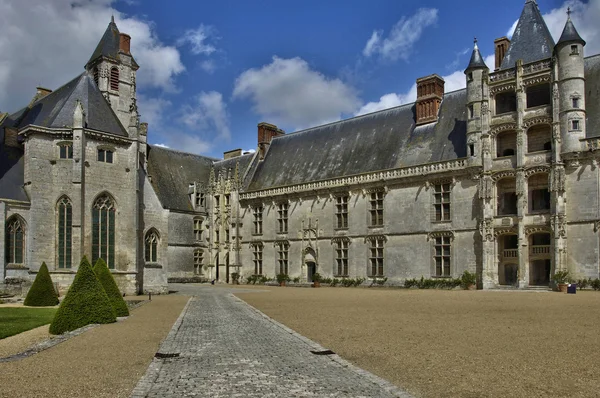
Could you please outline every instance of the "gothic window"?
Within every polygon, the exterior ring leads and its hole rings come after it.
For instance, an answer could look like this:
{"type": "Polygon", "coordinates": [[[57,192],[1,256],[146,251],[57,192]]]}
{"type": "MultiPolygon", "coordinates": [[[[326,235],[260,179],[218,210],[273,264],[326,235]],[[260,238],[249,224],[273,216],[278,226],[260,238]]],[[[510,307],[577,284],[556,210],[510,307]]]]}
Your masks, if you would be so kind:
{"type": "Polygon", "coordinates": [[[120,90],[119,89],[119,69],[116,67],[112,67],[110,73],[110,89],[116,91],[120,90]]]}
{"type": "Polygon", "coordinates": [[[59,144],[59,158],[62,159],[72,159],[73,157],[73,147],[71,143],[63,143],[59,144]]]}
{"type": "Polygon", "coordinates": [[[434,184],[434,203],[435,221],[450,221],[451,214],[450,212],[451,204],[450,199],[451,183],[445,183],[441,184],[434,184]]]}
{"type": "Polygon", "coordinates": [[[254,244],[252,247],[253,251],[253,255],[254,273],[256,275],[262,275],[263,271],[263,248],[262,244],[254,244]]]}
{"type": "Polygon", "coordinates": [[[8,264],[22,264],[24,261],[24,254],[25,232],[24,224],[20,218],[14,217],[7,223],[6,240],[6,259],[8,264]]]}
{"type": "Polygon", "coordinates": [[[94,265],[98,258],[104,259],[110,269],[115,269],[115,217],[116,211],[114,202],[110,196],[104,194],[95,201],[92,211],[92,262],[94,265]]]}
{"type": "Polygon", "coordinates": [[[369,258],[369,270],[368,274],[370,277],[379,276],[384,276],[384,238],[375,238],[370,241],[369,258]]]}
{"type": "Polygon", "coordinates": [[[278,274],[288,274],[288,264],[289,244],[283,242],[277,244],[277,256],[278,274]]]}
{"type": "Polygon", "coordinates": [[[261,206],[255,206],[253,209],[253,228],[254,226],[253,234],[258,235],[262,234],[262,225],[263,211],[263,207],[261,206]]]}
{"type": "Polygon", "coordinates": [[[278,233],[287,233],[288,231],[288,214],[289,204],[287,203],[280,203],[279,205],[278,203],[277,213],[278,229],[278,233]]]}
{"type": "Polygon", "coordinates": [[[451,249],[451,236],[442,236],[434,238],[434,252],[435,272],[435,276],[442,277],[450,277],[451,255],[450,253],[451,249]]]}
{"type": "Polygon", "coordinates": [[[113,161],[114,155],[112,150],[108,149],[99,148],[97,154],[97,159],[99,162],[112,163],[113,163],[113,161]]]}
{"type": "Polygon", "coordinates": [[[202,226],[202,221],[204,221],[200,218],[194,218],[193,223],[194,223],[193,228],[195,241],[199,242],[200,241],[202,240],[202,233],[203,235],[202,226]]]}
{"type": "Polygon", "coordinates": [[[145,262],[157,262],[157,253],[159,237],[156,230],[151,230],[147,232],[145,239],[145,262]]]}
{"type": "Polygon", "coordinates": [[[370,226],[383,226],[383,206],[384,192],[379,191],[371,193],[370,200],[370,226]]]}
{"type": "Polygon", "coordinates": [[[336,199],[336,229],[344,229],[348,228],[348,200],[349,198],[347,194],[343,196],[338,196],[336,199]]]}
{"type": "Polygon", "coordinates": [[[337,264],[336,273],[337,276],[348,276],[348,247],[349,243],[346,239],[346,241],[338,241],[336,244],[336,266],[337,264]]]}
{"type": "Polygon", "coordinates": [[[201,249],[195,249],[194,252],[194,274],[198,275],[201,274],[201,270],[203,265],[203,250],[201,249]]]}
{"type": "Polygon", "coordinates": [[[64,197],[59,200],[57,207],[58,225],[58,268],[71,268],[72,260],[72,206],[71,202],[68,198],[64,197]]]}

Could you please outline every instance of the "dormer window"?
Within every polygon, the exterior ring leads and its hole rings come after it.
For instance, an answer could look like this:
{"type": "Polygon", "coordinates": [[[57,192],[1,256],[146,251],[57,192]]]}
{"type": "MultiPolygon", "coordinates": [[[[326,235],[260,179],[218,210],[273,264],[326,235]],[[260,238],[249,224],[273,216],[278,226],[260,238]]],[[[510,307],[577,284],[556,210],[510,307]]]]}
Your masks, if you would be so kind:
{"type": "Polygon", "coordinates": [[[64,144],[59,144],[59,158],[62,159],[72,159],[73,157],[73,148],[72,144],[68,143],[62,143],[64,144]]]}
{"type": "Polygon", "coordinates": [[[112,163],[113,163],[113,151],[108,149],[103,149],[99,148],[97,154],[97,159],[99,162],[112,163]]]}
{"type": "Polygon", "coordinates": [[[571,51],[570,55],[579,55],[579,53],[578,46],[576,45],[571,45],[571,51]]]}
{"type": "Polygon", "coordinates": [[[116,67],[112,67],[110,73],[110,89],[114,91],[118,91],[119,89],[119,69],[116,67]]]}

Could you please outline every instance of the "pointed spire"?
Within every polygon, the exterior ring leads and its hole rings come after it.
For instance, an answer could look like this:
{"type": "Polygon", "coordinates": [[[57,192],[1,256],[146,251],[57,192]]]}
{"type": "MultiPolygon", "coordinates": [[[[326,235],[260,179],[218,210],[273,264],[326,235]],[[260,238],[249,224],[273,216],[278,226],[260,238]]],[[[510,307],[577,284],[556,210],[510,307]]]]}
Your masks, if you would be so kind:
{"type": "Polygon", "coordinates": [[[474,38],[474,47],[469,64],[466,70],[464,71],[466,72],[473,69],[488,69],[488,68],[483,59],[479,50],[477,43],[477,38],[474,38]]]}
{"type": "Polygon", "coordinates": [[[571,11],[570,6],[567,10],[568,17],[564,28],[560,38],[556,45],[572,42],[576,42],[582,44],[584,47],[586,43],[581,37],[577,31],[571,19],[571,15],[572,11],[571,11]]]}
{"type": "Polygon", "coordinates": [[[118,59],[118,55],[120,46],[120,33],[114,21],[114,17],[115,16],[111,17],[111,21],[108,25],[106,30],[96,48],[94,52],[86,65],[87,66],[91,64],[98,59],[102,57],[105,57],[114,59],[118,59]]]}

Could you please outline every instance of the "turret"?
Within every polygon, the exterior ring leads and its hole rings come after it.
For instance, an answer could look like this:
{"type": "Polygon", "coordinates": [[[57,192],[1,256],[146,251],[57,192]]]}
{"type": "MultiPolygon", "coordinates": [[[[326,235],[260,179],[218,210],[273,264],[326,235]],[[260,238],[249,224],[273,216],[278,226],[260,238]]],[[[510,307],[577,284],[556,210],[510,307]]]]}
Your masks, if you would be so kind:
{"type": "MultiPolygon", "coordinates": [[[[486,96],[487,86],[486,77],[489,70],[482,57],[477,44],[477,39],[475,39],[473,52],[468,66],[464,72],[466,76],[467,98],[467,116],[468,120],[467,127],[467,154],[470,158],[481,157],[481,133],[483,130],[482,120],[483,122],[482,111],[487,107],[487,94],[486,96]]],[[[481,162],[480,159],[476,164],[481,162]]]]}
{"type": "Polygon", "coordinates": [[[557,61],[557,78],[558,82],[561,141],[561,153],[577,152],[581,150],[581,139],[585,138],[586,127],[584,57],[584,50],[585,42],[578,33],[570,17],[570,8],[567,12],[568,17],[561,36],[554,50],[557,61]]]}

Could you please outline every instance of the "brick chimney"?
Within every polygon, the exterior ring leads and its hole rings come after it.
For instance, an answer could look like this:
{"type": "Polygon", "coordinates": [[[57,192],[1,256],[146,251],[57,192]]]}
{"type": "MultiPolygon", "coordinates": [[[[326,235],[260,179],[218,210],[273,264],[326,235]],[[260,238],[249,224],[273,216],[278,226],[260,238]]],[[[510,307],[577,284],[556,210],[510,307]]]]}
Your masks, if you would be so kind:
{"type": "Polygon", "coordinates": [[[273,138],[279,136],[286,134],[282,129],[277,128],[277,126],[268,123],[262,122],[258,124],[258,145],[259,159],[263,160],[273,138]]]}
{"type": "Polygon", "coordinates": [[[4,132],[4,145],[8,147],[11,147],[20,148],[21,146],[18,139],[18,130],[15,128],[9,127],[5,127],[4,132]]]}
{"type": "Polygon", "coordinates": [[[123,33],[120,33],[120,37],[119,48],[120,52],[122,52],[126,54],[130,54],[130,48],[131,36],[127,34],[123,33]]]}
{"type": "Polygon", "coordinates": [[[225,160],[237,157],[242,155],[242,150],[240,147],[239,149],[229,150],[231,151],[224,152],[224,160],[225,160]]]}
{"type": "Polygon", "coordinates": [[[506,37],[502,37],[494,40],[495,50],[495,70],[499,69],[501,64],[510,45],[510,40],[506,37]]]}
{"type": "Polygon", "coordinates": [[[444,80],[438,74],[433,74],[422,78],[418,78],[416,82],[417,86],[416,115],[416,126],[438,121],[438,110],[444,94],[444,80]]]}

